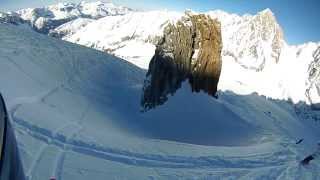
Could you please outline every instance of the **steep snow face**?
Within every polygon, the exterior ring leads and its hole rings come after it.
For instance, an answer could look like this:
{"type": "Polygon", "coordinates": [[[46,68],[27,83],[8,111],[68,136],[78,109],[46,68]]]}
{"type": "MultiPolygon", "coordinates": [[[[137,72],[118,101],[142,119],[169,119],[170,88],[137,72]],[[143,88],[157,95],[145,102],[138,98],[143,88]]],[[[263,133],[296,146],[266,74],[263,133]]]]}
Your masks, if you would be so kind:
{"type": "Polygon", "coordinates": [[[240,16],[233,14],[228,14],[222,11],[212,11],[207,13],[212,17],[220,20],[222,24],[224,45],[224,55],[233,57],[235,61],[244,67],[250,70],[262,71],[266,63],[273,63],[278,62],[282,47],[285,43],[283,37],[282,29],[277,22],[272,12],[268,9],[260,12],[256,15],[248,15],[240,16]]]}
{"type": "Polygon", "coordinates": [[[90,23],[94,21],[94,20],[86,18],[78,18],[74,20],[73,20],[62,25],[49,32],[49,36],[55,37],[58,38],[63,38],[61,37],[68,38],[66,37],[71,36],[74,34],[80,29],[84,27],[90,23]]]}
{"type": "MultiPolygon", "coordinates": [[[[282,52],[279,58],[279,63],[270,63],[266,65],[262,71],[251,71],[239,64],[235,62],[233,57],[229,56],[225,56],[223,59],[223,63],[221,79],[219,86],[220,89],[225,90],[231,89],[239,94],[249,94],[255,92],[268,97],[279,99],[289,99],[296,103],[300,101],[306,102],[310,104],[311,102],[306,94],[307,90],[310,86],[309,77],[309,66],[315,60],[312,56],[313,53],[319,45],[315,43],[308,43],[310,44],[294,47],[296,46],[289,46],[285,45],[281,50],[282,52]]],[[[319,78],[314,78],[313,82],[319,81],[319,78]]]]}
{"type": "Polygon", "coordinates": [[[127,60],[143,68],[147,69],[150,61],[154,53],[155,45],[163,34],[163,30],[169,23],[173,23],[179,19],[182,15],[182,14],[176,12],[162,11],[151,11],[149,12],[140,12],[130,13],[123,16],[109,16],[95,21],[80,29],[74,34],[64,36],[62,39],[75,43],[87,46],[110,53],[127,60]]]}
{"type": "Polygon", "coordinates": [[[54,176],[58,179],[96,180],[113,179],[191,179],[200,177],[206,179],[259,179],[267,177],[271,179],[319,179],[319,169],[318,164],[312,164],[312,171],[301,171],[297,161],[313,149],[313,145],[320,136],[318,125],[313,121],[299,120],[291,103],[268,100],[257,95],[240,96],[230,92],[221,92],[218,100],[211,98],[204,94],[192,94],[189,86],[185,82],[181,88],[166,104],[146,113],[139,112],[139,105],[145,71],[125,61],[102,52],[72,44],[48,37],[18,26],[0,24],[0,90],[3,94],[8,106],[9,115],[14,127],[25,172],[29,180],[44,179],[54,176]],[[300,137],[306,140],[297,147],[294,141],[300,137]]]}
{"type": "MultiPolygon", "coordinates": [[[[231,14],[218,10],[205,13],[210,16],[219,20],[222,24],[223,56],[222,80],[219,86],[220,90],[231,90],[240,94],[249,94],[255,92],[265,96],[279,99],[292,100],[296,103],[300,101],[315,105],[319,98],[316,85],[319,80],[318,76],[309,77],[310,70],[308,66],[315,66],[316,63],[311,64],[314,60],[312,54],[318,46],[315,42],[313,45],[290,46],[286,44],[281,28],[270,9],[267,9],[255,15],[248,14],[241,16],[235,14],[231,14]],[[302,52],[303,56],[298,56],[302,52]]],[[[163,28],[170,23],[173,23],[183,16],[183,13],[164,11],[136,12],[128,10],[121,11],[121,7],[117,7],[112,4],[105,2],[94,2],[92,3],[81,3],[77,5],[63,3],[45,8],[29,9],[18,11],[23,19],[32,19],[33,25],[38,31],[49,33],[49,35],[60,38],[64,40],[107,52],[133,63],[141,68],[148,69],[150,60],[154,54],[155,49],[155,45],[163,34],[163,28]],[[100,17],[107,16],[96,20],[91,17],[100,17]],[[109,13],[101,13],[107,9],[109,13]],[[119,11],[113,11],[112,8],[118,9],[119,11]]]]}
{"type": "Polygon", "coordinates": [[[291,100],[295,103],[302,101],[310,104],[314,104],[320,96],[315,91],[315,83],[320,81],[319,76],[314,76],[310,83],[310,69],[309,67],[314,60],[313,53],[320,44],[314,43],[308,43],[304,45],[296,46],[290,46],[286,44],[280,25],[278,24],[274,15],[268,8],[256,15],[249,15],[239,16],[235,14],[229,14],[222,11],[214,11],[207,13],[212,17],[218,18],[222,24],[223,48],[223,65],[221,79],[219,86],[220,90],[231,90],[239,94],[248,94],[256,92],[261,95],[278,99],[291,100]]]}

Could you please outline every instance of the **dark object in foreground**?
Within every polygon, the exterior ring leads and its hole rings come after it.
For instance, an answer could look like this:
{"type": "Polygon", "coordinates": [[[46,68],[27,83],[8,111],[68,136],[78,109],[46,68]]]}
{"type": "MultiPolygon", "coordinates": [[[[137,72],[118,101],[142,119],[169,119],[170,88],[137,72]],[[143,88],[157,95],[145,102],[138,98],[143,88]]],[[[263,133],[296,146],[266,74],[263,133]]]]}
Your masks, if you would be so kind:
{"type": "Polygon", "coordinates": [[[16,142],[14,133],[11,124],[10,124],[8,115],[4,101],[4,100],[0,93],[0,180],[24,180],[25,176],[22,167],[16,142]]]}
{"type": "Polygon", "coordinates": [[[301,161],[301,164],[304,165],[308,165],[310,162],[311,161],[315,159],[312,155],[307,156],[306,158],[301,161]]]}

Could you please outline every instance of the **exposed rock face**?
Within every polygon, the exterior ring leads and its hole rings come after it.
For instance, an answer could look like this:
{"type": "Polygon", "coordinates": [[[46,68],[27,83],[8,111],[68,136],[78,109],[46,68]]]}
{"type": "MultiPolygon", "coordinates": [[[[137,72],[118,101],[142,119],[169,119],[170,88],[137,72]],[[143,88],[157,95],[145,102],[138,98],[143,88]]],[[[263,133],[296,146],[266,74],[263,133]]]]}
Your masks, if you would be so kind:
{"type": "Polygon", "coordinates": [[[175,24],[170,24],[165,28],[163,37],[158,44],[154,56],[150,62],[146,80],[144,85],[143,94],[141,105],[146,110],[153,108],[166,102],[168,94],[173,94],[181,87],[181,83],[188,79],[193,92],[198,92],[202,90],[210,95],[214,96],[217,91],[217,87],[220,75],[222,63],[221,58],[222,42],[220,22],[203,14],[195,15],[188,14],[175,24]]]}
{"type": "Polygon", "coordinates": [[[320,110],[320,68],[320,45],[313,53],[313,57],[314,59],[309,66],[308,70],[309,74],[308,82],[309,86],[306,91],[306,95],[310,104],[311,104],[313,109],[315,109],[320,110]]]}
{"type": "Polygon", "coordinates": [[[217,18],[222,24],[223,38],[224,46],[222,52],[223,56],[230,56],[241,66],[246,69],[258,72],[262,72],[267,64],[274,63],[278,63],[282,49],[285,43],[281,26],[279,25],[275,16],[270,9],[266,9],[253,16],[248,14],[241,16],[234,14],[229,14],[220,10],[212,11],[208,13],[212,18],[217,18]]]}

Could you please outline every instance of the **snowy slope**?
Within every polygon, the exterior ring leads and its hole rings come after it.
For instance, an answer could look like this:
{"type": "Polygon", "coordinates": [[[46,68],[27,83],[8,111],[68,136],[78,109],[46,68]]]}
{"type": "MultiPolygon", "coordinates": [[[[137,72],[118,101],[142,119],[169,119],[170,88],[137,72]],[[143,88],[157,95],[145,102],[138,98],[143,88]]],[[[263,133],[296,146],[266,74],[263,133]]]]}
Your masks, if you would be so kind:
{"type": "MultiPolygon", "coordinates": [[[[301,49],[302,54],[298,56],[298,48],[291,46],[284,46],[281,51],[280,57],[278,63],[270,63],[265,65],[263,70],[261,71],[248,70],[239,64],[235,62],[233,57],[229,56],[224,57],[221,80],[219,85],[220,89],[225,90],[231,89],[238,94],[249,94],[255,92],[265,96],[278,99],[291,100],[296,104],[300,101],[310,103],[310,102],[306,93],[309,86],[309,66],[315,59],[311,56],[320,44],[311,43],[306,48],[301,49]],[[237,71],[237,75],[233,74],[237,71]]],[[[319,82],[319,79],[315,80],[319,82]]],[[[315,95],[313,98],[317,98],[315,95]]]]}
{"type": "MultiPolygon", "coordinates": [[[[188,86],[183,86],[165,105],[146,113],[141,113],[139,107],[141,92],[145,71],[123,60],[104,53],[41,35],[23,27],[4,24],[0,24],[0,90],[5,97],[14,127],[25,171],[30,180],[47,179],[51,176],[55,176],[59,179],[93,179],[97,180],[110,179],[274,179],[319,179],[319,165],[312,163],[307,171],[298,165],[298,161],[313,150],[316,140],[320,138],[319,123],[312,120],[300,120],[293,105],[287,102],[273,100],[254,94],[242,96],[229,91],[221,92],[219,100],[211,98],[204,94],[192,94],[188,86]],[[295,145],[294,141],[300,138],[306,139],[301,145],[295,145]]],[[[308,113],[308,106],[300,106],[304,113],[308,113]]]]}
{"type": "MultiPolygon", "coordinates": [[[[140,67],[147,69],[149,62],[153,55],[155,50],[155,45],[158,41],[163,33],[163,29],[170,23],[173,23],[183,15],[181,13],[165,11],[151,11],[149,12],[136,12],[127,14],[123,16],[109,16],[95,21],[80,29],[74,33],[66,35],[61,39],[71,42],[111,53],[137,65],[140,67]]],[[[58,32],[61,30],[57,29],[52,32],[58,32]]]]}
{"type": "MultiPolygon", "coordinates": [[[[320,46],[320,43],[309,43],[305,45],[295,46],[291,46],[286,43],[284,37],[282,30],[277,21],[275,16],[269,8],[254,15],[247,14],[242,16],[231,14],[219,10],[207,12],[207,14],[220,20],[222,24],[223,48],[222,57],[223,61],[222,76],[222,80],[218,87],[222,90],[230,90],[240,94],[248,94],[256,92],[265,96],[283,100],[291,100],[295,103],[301,101],[311,104],[318,101],[319,97],[319,93],[315,92],[316,88],[309,90],[311,85],[320,80],[317,77],[311,84],[309,81],[310,65],[314,60],[312,56],[314,51],[320,46]]],[[[107,17],[97,20],[83,26],[77,30],[65,35],[62,39],[71,42],[111,53],[137,65],[142,68],[147,69],[150,60],[154,54],[155,46],[162,34],[164,28],[168,23],[172,23],[185,14],[166,11],[152,11],[148,12],[135,12],[127,14],[123,16],[107,17]]],[[[71,26],[63,26],[63,28],[76,29],[71,26]]],[[[59,33],[59,29],[52,31],[59,33]]]]}
{"type": "MultiPolygon", "coordinates": [[[[177,13],[169,11],[150,11],[148,12],[134,12],[118,17],[108,17],[94,21],[90,24],[79,29],[79,31],[70,35],[66,35],[63,39],[72,42],[94,48],[100,50],[107,51],[134,63],[139,65],[144,68],[147,68],[152,55],[146,60],[144,60],[144,65],[133,60],[134,55],[128,54],[128,50],[136,52],[139,50],[144,52],[155,51],[151,48],[144,49],[139,47],[140,41],[144,41],[144,44],[150,44],[154,46],[158,41],[160,35],[161,36],[165,26],[169,23],[174,23],[176,19],[182,17],[184,13],[177,13]],[[138,41],[136,46],[140,48],[133,48],[133,41],[138,41]]],[[[271,62],[278,62],[282,47],[285,43],[283,37],[281,28],[273,14],[268,8],[256,15],[248,15],[240,16],[233,14],[229,14],[219,10],[206,13],[213,18],[217,18],[222,22],[224,49],[223,55],[234,57],[237,62],[247,69],[259,71],[263,70],[267,60],[271,62]]]]}
{"type": "MultiPolygon", "coordinates": [[[[222,90],[230,90],[240,94],[248,94],[256,92],[267,97],[284,100],[291,100],[295,103],[301,101],[315,106],[320,100],[320,95],[317,84],[320,80],[318,76],[310,77],[311,71],[309,67],[317,62],[312,55],[315,50],[320,47],[320,43],[307,43],[303,45],[291,46],[286,43],[281,27],[278,23],[276,17],[270,9],[266,9],[254,15],[246,14],[241,16],[236,14],[232,14],[219,10],[210,11],[206,13],[213,18],[217,18],[222,23],[223,49],[222,83],[218,86],[222,90]]],[[[51,36],[106,52],[126,60],[146,70],[154,53],[155,46],[162,34],[165,26],[169,23],[173,23],[185,14],[165,10],[141,12],[134,11],[111,3],[98,1],[96,2],[75,4],[63,3],[43,8],[25,9],[17,12],[23,20],[31,20],[38,31],[47,33],[51,36]]]]}
{"type": "Polygon", "coordinates": [[[56,28],[55,29],[54,31],[50,31],[49,33],[49,37],[50,36],[58,38],[61,38],[65,36],[70,36],[77,32],[80,29],[84,27],[90,23],[94,21],[94,20],[87,18],[77,18],[77,19],[70,21],[56,28]]]}

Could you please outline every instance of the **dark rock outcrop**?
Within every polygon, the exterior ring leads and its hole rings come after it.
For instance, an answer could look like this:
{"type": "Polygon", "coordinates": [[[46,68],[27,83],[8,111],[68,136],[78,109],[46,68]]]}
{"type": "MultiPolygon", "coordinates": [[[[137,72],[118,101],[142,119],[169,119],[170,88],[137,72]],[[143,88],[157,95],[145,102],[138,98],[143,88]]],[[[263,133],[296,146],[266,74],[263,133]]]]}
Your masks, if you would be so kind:
{"type": "Polygon", "coordinates": [[[320,94],[320,46],[318,46],[316,50],[313,52],[313,56],[314,60],[309,64],[309,68],[308,69],[309,75],[307,83],[308,83],[308,86],[305,93],[308,100],[314,110],[320,110],[320,102],[319,98],[320,94]]]}
{"type": "Polygon", "coordinates": [[[25,23],[25,21],[19,17],[20,16],[14,13],[6,13],[0,12],[0,23],[4,23],[17,25],[25,23]]]}
{"type": "Polygon", "coordinates": [[[193,92],[199,92],[202,90],[210,95],[215,96],[220,75],[222,63],[221,58],[222,42],[220,22],[207,16],[202,14],[196,15],[192,15],[189,13],[175,24],[170,24],[165,28],[163,37],[159,42],[156,49],[155,54],[150,63],[143,90],[143,95],[141,105],[145,111],[146,110],[150,109],[167,101],[167,94],[173,94],[180,88],[183,81],[188,80],[193,92]]]}

